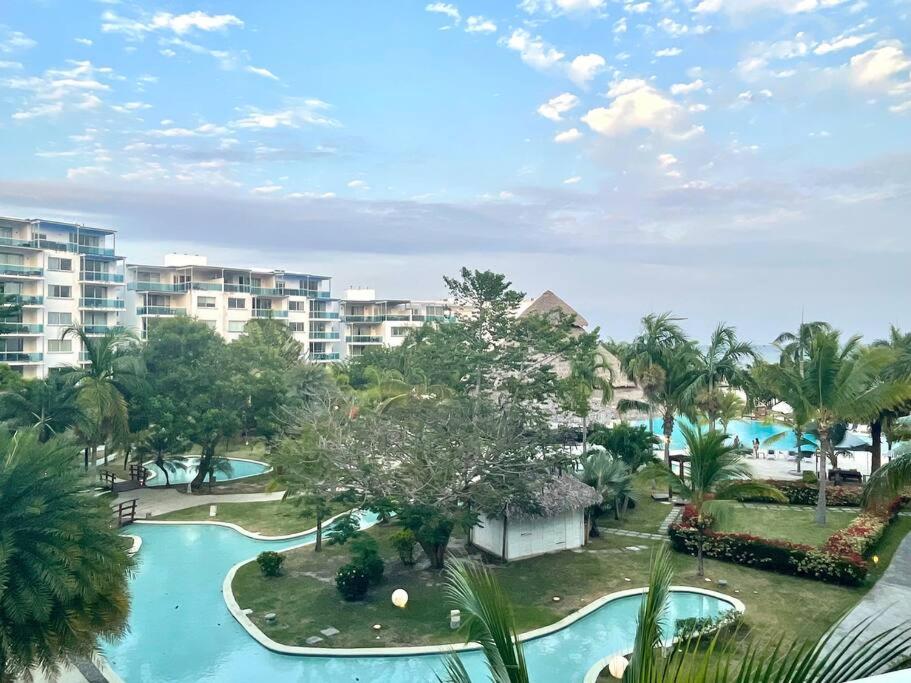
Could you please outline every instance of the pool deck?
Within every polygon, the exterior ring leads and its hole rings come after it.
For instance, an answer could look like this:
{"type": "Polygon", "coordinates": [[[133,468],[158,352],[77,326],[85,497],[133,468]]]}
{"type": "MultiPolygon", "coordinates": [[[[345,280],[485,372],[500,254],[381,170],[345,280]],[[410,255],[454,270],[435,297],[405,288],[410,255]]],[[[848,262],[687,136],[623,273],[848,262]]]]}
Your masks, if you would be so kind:
{"type": "Polygon", "coordinates": [[[137,519],[142,519],[201,505],[210,504],[244,502],[259,502],[280,500],[285,492],[281,491],[267,493],[233,494],[188,494],[179,492],[172,488],[150,487],[137,489],[119,494],[115,502],[133,499],[137,499],[137,519]]]}

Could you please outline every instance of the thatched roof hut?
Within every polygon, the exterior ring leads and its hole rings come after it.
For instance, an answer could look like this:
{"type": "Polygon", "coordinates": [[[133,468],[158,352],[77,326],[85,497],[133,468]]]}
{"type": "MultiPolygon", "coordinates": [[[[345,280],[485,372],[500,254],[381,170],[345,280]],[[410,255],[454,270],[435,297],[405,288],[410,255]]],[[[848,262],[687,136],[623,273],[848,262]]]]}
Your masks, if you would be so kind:
{"type": "Polygon", "coordinates": [[[600,493],[577,478],[567,474],[563,474],[544,480],[540,483],[535,496],[535,502],[538,508],[538,512],[532,513],[519,509],[514,510],[507,507],[507,516],[512,519],[556,516],[567,511],[582,509],[602,503],[602,497],[600,493]]]}

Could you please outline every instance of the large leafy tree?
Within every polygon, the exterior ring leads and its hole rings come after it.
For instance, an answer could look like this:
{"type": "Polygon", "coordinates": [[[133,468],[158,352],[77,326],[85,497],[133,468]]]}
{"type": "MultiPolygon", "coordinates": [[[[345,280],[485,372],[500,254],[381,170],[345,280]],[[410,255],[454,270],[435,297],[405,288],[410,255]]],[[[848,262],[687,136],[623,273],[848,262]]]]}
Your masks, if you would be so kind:
{"type": "Polygon", "coordinates": [[[87,657],[96,650],[99,638],[115,638],[124,634],[129,608],[127,581],[132,564],[123,541],[112,526],[108,504],[93,496],[72,460],[79,448],[71,441],[55,437],[42,444],[35,429],[14,433],[0,432],[0,609],[0,681],[16,680],[36,667],[49,672],[74,657],[87,657]]]}
{"type": "Polygon", "coordinates": [[[190,484],[194,490],[223,465],[217,453],[217,447],[240,430],[246,395],[239,387],[227,346],[221,338],[204,324],[190,318],[176,317],[159,321],[151,328],[143,353],[148,370],[152,396],[149,408],[149,422],[199,446],[201,450],[199,471],[190,484]]]}
{"type": "Polygon", "coordinates": [[[578,335],[569,353],[569,375],[560,381],[560,397],[563,408],[581,418],[582,424],[582,456],[588,452],[589,426],[589,418],[592,411],[591,402],[596,393],[600,393],[600,403],[607,406],[613,398],[612,372],[607,353],[599,339],[599,331],[597,327],[593,332],[578,335]]]}
{"type": "Polygon", "coordinates": [[[638,425],[634,426],[626,422],[620,422],[608,428],[601,425],[595,425],[592,430],[590,442],[603,448],[614,457],[623,461],[631,472],[635,472],[643,466],[653,462],[655,458],[653,451],[654,447],[658,445],[658,440],[646,426],[638,425]]]}
{"type": "Polygon", "coordinates": [[[672,471],[667,472],[674,488],[688,500],[694,511],[695,517],[694,522],[699,533],[697,547],[698,576],[704,576],[703,551],[705,531],[710,528],[713,518],[723,515],[724,507],[718,501],[729,501],[748,496],[759,496],[780,502],[787,502],[785,496],[772,486],[751,480],[751,470],[737,449],[726,443],[727,436],[724,432],[710,431],[706,432],[683,425],[681,430],[687,445],[689,467],[685,477],[680,477],[672,471]]]}
{"type": "Polygon", "coordinates": [[[106,444],[105,464],[113,447],[125,447],[130,436],[128,406],[128,396],[142,388],[144,370],[137,337],[132,332],[120,327],[110,329],[101,337],[90,336],[82,326],[74,325],[64,330],[63,338],[74,337],[79,340],[87,361],[81,365],[67,368],[62,371],[65,379],[78,390],[78,402],[84,416],[81,434],[86,437],[94,463],[99,445],[106,444]]]}
{"type": "Polygon", "coordinates": [[[57,373],[52,373],[48,378],[28,381],[17,391],[10,391],[0,394],[0,410],[5,421],[15,428],[35,428],[39,441],[45,442],[54,436],[60,436],[83,421],[84,415],[77,400],[78,390],[57,373]]]}

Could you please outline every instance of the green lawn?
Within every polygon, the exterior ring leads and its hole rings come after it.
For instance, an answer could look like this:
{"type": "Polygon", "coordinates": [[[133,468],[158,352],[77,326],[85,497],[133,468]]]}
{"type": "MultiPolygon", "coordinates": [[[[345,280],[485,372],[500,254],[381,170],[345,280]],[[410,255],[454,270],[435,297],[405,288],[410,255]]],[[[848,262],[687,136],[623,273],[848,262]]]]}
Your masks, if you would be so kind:
{"type": "MultiPolygon", "coordinates": [[[[297,645],[331,625],[342,632],[319,645],[329,647],[388,646],[453,642],[459,639],[448,629],[448,607],[442,595],[443,577],[434,571],[403,568],[387,541],[396,526],[376,527],[369,532],[377,538],[387,567],[384,583],[374,589],[363,603],[345,603],[338,595],[333,580],[336,568],[348,559],[347,548],[329,546],[319,555],[310,547],[288,552],[283,577],[263,579],[255,562],[242,568],[234,580],[234,591],[241,607],[254,609],[251,617],[266,634],[279,642],[297,645]],[[400,587],[408,590],[411,599],[405,611],[394,608],[388,600],[392,590],[400,587]],[[261,617],[270,611],[279,615],[276,625],[266,625],[261,617]],[[371,629],[376,622],[384,625],[379,634],[371,629]]],[[[513,602],[520,631],[549,624],[601,596],[617,590],[646,585],[650,551],[655,543],[606,535],[593,540],[584,553],[564,552],[496,566],[495,572],[513,602]],[[647,550],[632,553],[623,547],[632,544],[649,546],[647,550]]],[[[746,621],[735,646],[740,654],[746,649],[745,636],[771,642],[781,638],[816,638],[845,611],[860,599],[869,587],[847,588],[706,559],[706,575],[713,580],[709,584],[695,575],[695,559],[675,553],[675,584],[717,588],[715,581],[725,579],[730,583],[723,591],[742,599],[747,607],[746,621]]],[[[901,537],[911,529],[911,520],[901,517],[888,531],[880,550],[880,572],[888,563],[901,537]]]]}
{"type": "Polygon", "coordinates": [[[666,493],[666,486],[653,482],[652,478],[637,475],[634,479],[634,491],[636,498],[636,504],[634,508],[627,511],[622,520],[616,520],[613,510],[606,511],[598,518],[597,523],[599,527],[622,529],[652,533],[657,533],[660,525],[673,507],[670,503],[657,502],[650,497],[653,492],[666,493]]]}
{"type": "MultiPolygon", "coordinates": [[[[241,526],[249,531],[270,535],[284,535],[308,530],[316,526],[316,521],[314,517],[301,515],[298,508],[290,504],[279,501],[252,503],[218,503],[216,517],[209,517],[210,505],[201,505],[160,515],[153,519],[160,521],[214,521],[229,522],[241,526]]],[[[341,505],[335,512],[341,512],[345,510],[341,505]]]]}
{"type": "Polygon", "coordinates": [[[717,530],[749,534],[770,539],[783,540],[815,546],[822,545],[834,532],[847,526],[855,517],[857,513],[843,511],[836,508],[828,508],[826,527],[820,527],[815,522],[815,512],[789,509],[760,509],[733,503],[727,508],[719,523],[715,525],[717,530]]]}

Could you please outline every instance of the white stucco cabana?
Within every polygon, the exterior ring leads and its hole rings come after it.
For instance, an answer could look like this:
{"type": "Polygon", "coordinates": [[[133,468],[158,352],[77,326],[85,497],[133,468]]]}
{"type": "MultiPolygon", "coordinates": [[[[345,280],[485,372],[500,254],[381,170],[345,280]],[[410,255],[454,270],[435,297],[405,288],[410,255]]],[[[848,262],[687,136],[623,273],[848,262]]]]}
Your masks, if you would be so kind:
{"type": "Polygon", "coordinates": [[[481,516],[480,523],[470,530],[469,539],[472,544],[490,554],[508,561],[579,547],[585,543],[585,508],[601,503],[601,494],[572,476],[564,475],[543,483],[537,501],[541,514],[512,511],[497,515],[486,514],[481,516]]]}

